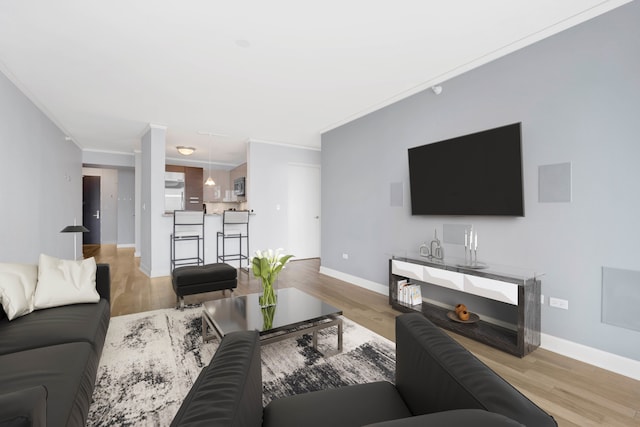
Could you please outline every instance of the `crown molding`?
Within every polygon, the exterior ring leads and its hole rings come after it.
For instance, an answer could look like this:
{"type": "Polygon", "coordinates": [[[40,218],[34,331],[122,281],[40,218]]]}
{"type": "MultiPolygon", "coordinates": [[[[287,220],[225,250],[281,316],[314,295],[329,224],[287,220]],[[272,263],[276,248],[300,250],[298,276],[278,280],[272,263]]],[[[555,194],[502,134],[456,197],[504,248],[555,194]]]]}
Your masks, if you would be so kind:
{"type": "Polygon", "coordinates": [[[131,156],[135,156],[136,151],[137,152],[142,152],[139,150],[135,150],[131,152],[115,151],[111,150],[95,149],[92,149],[86,148],[81,150],[84,152],[90,152],[108,154],[122,155],[131,156]]]}
{"type": "Polygon", "coordinates": [[[314,147],[302,145],[273,141],[260,139],[251,138],[246,142],[251,143],[257,143],[281,146],[292,148],[304,149],[314,151],[321,151],[321,147],[314,147]]]}
{"type": "Polygon", "coordinates": [[[147,133],[151,130],[153,129],[162,130],[166,131],[168,129],[166,125],[155,124],[153,123],[149,123],[145,125],[145,126],[141,133],[140,133],[138,138],[140,139],[147,133]]]}

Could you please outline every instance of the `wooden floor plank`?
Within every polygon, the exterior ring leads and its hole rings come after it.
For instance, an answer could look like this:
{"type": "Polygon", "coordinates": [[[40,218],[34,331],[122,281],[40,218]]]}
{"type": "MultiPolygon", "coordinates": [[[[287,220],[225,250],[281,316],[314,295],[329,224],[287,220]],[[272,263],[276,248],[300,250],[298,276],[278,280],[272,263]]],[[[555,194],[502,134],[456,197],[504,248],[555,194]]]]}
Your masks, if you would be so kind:
{"type": "MultiPolygon", "coordinates": [[[[640,382],[560,355],[540,348],[522,359],[510,355],[472,340],[447,331],[454,338],[533,401],[555,417],[561,427],[582,426],[640,426],[640,382]]],[[[276,287],[295,287],[342,309],[346,317],[391,340],[395,340],[395,317],[400,314],[388,305],[388,297],[319,273],[320,260],[315,259],[290,262],[279,276],[276,287]]],[[[134,250],[130,248],[117,249],[114,245],[96,245],[83,247],[85,257],[95,256],[97,261],[111,264],[112,281],[112,316],[175,307],[176,299],[169,276],[150,279],[139,270],[139,259],[134,258],[134,250]]],[[[240,272],[237,293],[244,294],[260,292],[260,283],[248,273],[240,272]]],[[[221,292],[215,292],[185,297],[186,304],[202,302],[223,297],[221,292]]]]}

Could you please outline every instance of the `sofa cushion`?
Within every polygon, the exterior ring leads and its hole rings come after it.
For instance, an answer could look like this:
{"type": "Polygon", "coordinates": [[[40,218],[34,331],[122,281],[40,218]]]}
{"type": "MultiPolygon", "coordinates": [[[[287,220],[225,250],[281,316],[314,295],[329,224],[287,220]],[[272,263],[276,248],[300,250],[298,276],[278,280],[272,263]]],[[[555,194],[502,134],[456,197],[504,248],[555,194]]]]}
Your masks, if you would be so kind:
{"type": "Polygon", "coordinates": [[[109,303],[103,299],[97,304],[79,304],[36,311],[30,314],[11,321],[5,318],[0,321],[0,355],[41,347],[79,341],[90,343],[98,356],[100,357],[110,319],[110,310],[109,303]]]}
{"type": "Polygon", "coordinates": [[[178,287],[204,283],[222,282],[237,279],[237,269],[226,263],[212,263],[200,266],[183,266],[175,268],[172,273],[172,280],[174,287],[178,287]]]}
{"type": "Polygon", "coordinates": [[[94,303],[99,301],[100,297],[96,289],[96,264],[94,258],[76,261],[72,260],[64,260],[41,254],[39,259],[38,272],[38,281],[34,296],[34,304],[36,310],[40,309],[80,303],[94,303]]]}
{"type": "Polygon", "coordinates": [[[45,387],[41,385],[21,390],[0,394],[0,427],[9,426],[42,427],[46,427],[46,407],[47,391],[45,387]]]}
{"type": "Polygon", "coordinates": [[[284,427],[325,427],[360,426],[373,423],[402,418],[412,416],[393,385],[388,382],[374,382],[296,395],[275,400],[269,403],[264,410],[263,426],[284,427]]]}
{"type": "Polygon", "coordinates": [[[47,426],[85,426],[88,410],[91,400],[98,364],[98,359],[89,343],[79,342],[40,348],[8,354],[0,356],[0,393],[6,393],[41,385],[45,386],[48,391],[47,404],[47,426]]]}
{"type": "Polygon", "coordinates": [[[0,263],[0,302],[4,311],[9,320],[31,313],[34,309],[33,298],[38,276],[38,270],[36,265],[11,263],[0,263]]]}
{"type": "Polygon", "coordinates": [[[428,320],[420,313],[412,313],[399,316],[396,321],[396,387],[415,416],[457,409],[480,409],[501,414],[526,425],[539,426],[556,426],[556,421],[458,343],[428,320]]]}
{"type": "Polygon", "coordinates": [[[479,427],[524,427],[523,425],[513,420],[502,415],[481,410],[473,409],[462,409],[435,413],[373,424],[369,425],[365,427],[421,427],[425,426],[440,427],[466,426],[479,427]]]}

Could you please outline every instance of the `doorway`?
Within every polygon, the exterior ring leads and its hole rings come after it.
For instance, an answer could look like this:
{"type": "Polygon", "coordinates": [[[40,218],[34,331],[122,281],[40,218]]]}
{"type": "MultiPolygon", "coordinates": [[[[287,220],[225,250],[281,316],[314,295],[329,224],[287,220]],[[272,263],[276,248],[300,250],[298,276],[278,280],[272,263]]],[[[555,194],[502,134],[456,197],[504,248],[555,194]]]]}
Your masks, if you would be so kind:
{"type": "Polygon", "coordinates": [[[289,247],[286,251],[295,255],[295,259],[318,258],[321,253],[320,233],[321,229],[320,215],[321,207],[321,170],[319,165],[288,164],[288,202],[289,208],[288,225],[289,247]]]}
{"type": "Polygon", "coordinates": [[[90,230],[83,234],[83,244],[101,244],[101,231],[100,210],[101,192],[100,190],[101,180],[100,176],[83,176],[83,225],[90,230]]]}

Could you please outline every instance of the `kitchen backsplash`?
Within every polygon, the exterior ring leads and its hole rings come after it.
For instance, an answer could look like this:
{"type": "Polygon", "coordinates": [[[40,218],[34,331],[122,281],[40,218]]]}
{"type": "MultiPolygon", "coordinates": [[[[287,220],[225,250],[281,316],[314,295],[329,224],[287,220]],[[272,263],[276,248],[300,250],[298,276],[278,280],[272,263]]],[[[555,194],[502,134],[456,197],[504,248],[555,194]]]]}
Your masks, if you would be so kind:
{"type": "Polygon", "coordinates": [[[235,203],[227,202],[205,202],[207,214],[213,213],[220,214],[225,210],[231,209],[242,210],[247,210],[247,202],[239,202],[235,203]]]}

